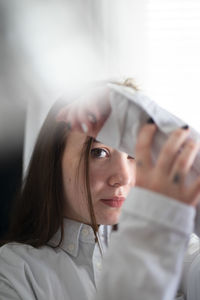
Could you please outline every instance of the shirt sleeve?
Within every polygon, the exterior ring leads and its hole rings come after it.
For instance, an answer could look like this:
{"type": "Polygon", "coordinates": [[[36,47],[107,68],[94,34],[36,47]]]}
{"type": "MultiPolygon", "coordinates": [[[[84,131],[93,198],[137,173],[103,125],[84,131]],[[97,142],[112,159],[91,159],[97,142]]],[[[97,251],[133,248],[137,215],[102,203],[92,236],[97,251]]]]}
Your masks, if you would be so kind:
{"type": "Polygon", "coordinates": [[[110,247],[104,261],[104,267],[97,295],[97,300],[107,299],[112,300],[119,300],[123,299],[130,300],[134,299],[141,300],[151,299],[158,300],[174,300],[180,279],[184,255],[190,235],[193,229],[195,211],[193,207],[156,193],[139,188],[133,188],[130,193],[124,206],[121,218],[119,231],[113,234],[110,247]]]}

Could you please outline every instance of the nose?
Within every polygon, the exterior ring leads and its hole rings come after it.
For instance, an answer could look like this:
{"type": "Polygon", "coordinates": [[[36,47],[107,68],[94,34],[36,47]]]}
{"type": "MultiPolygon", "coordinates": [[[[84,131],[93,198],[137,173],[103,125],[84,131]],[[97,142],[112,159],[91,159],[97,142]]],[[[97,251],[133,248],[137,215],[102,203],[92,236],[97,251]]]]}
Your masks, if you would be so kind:
{"type": "Polygon", "coordinates": [[[127,155],[118,153],[112,160],[112,164],[110,167],[110,173],[108,179],[108,184],[113,187],[118,187],[128,185],[131,183],[134,171],[130,166],[130,163],[127,158],[127,155]]]}

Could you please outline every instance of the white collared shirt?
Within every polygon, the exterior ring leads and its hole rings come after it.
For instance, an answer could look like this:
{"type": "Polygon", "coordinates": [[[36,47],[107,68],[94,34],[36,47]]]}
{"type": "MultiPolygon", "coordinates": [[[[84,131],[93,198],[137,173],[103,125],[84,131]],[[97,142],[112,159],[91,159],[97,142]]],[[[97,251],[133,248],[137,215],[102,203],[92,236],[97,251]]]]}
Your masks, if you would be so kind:
{"type": "MultiPolygon", "coordinates": [[[[195,210],[190,206],[153,192],[138,188],[133,188],[124,204],[119,231],[112,235],[112,239],[103,264],[103,269],[101,274],[101,255],[98,246],[94,241],[94,234],[90,226],[71,221],[65,219],[65,235],[62,245],[57,248],[46,246],[37,249],[27,245],[12,243],[3,246],[0,250],[0,300],[84,300],[88,299],[109,300],[171,300],[175,298],[181,276],[184,256],[189,238],[193,229],[195,210]],[[98,285],[98,293],[94,294],[98,285]]],[[[108,236],[107,227],[100,226],[100,237],[102,241],[102,246],[105,250],[108,236]]],[[[59,239],[59,233],[49,242],[53,247],[59,239]]],[[[199,300],[195,290],[193,294],[198,298],[187,298],[187,300],[199,300]]],[[[186,299],[182,293],[177,299],[181,300],[186,299]]]]}
{"type": "MultiPolygon", "coordinates": [[[[57,248],[51,248],[59,243],[60,231],[50,240],[49,245],[37,249],[31,246],[17,243],[11,243],[2,247],[0,251],[0,300],[15,299],[25,299],[30,300],[34,299],[47,300],[89,299],[94,297],[95,292],[102,266],[102,256],[98,245],[95,241],[95,237],[92,228],[88,225],[66,219],[64,219],[64,239],[61,245],[57,248]]],[[[101,225],[99,229],[99,239],[101,243],[103,253],[107,246],[107,242],[110,229],[106,226],[101,225]]]]}

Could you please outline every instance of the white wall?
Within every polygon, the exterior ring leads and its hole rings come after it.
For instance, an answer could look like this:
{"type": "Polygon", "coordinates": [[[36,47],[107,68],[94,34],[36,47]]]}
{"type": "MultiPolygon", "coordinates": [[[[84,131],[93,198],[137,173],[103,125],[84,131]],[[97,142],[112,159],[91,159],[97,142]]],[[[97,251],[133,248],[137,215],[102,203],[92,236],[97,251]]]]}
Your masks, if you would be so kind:
{"type": "Polygon", "coordinates": [[[5,62],[7,57],[7,63],[4,69],[9,69],[7,76],[0,70],[3,82],[0,92],[7,95],[9,102],[12,97],[28,104],[28,115],[26,131],[25,156],[25,167],[29,159],[34,141],[42,121],[51,103],[65,90],[92,80],[97,80],[112,77],[134,77],[142,90],[161,105],[185,120],[196,128],[200,130],[199,106],[200,93],[198,83],[200,76],[200,2],[196,0],[75,0],[11,0],[1,0],[1,8],[7,13],[6,26],[6,31],[0,36],[4,38],[4,43],[9,51],[0,56],[0,60],[5,62]],[[8,56],[10,50],[13,58],[12,65],[8,56]],[[13,70],[13,60],[16,67],[13,70]]]}

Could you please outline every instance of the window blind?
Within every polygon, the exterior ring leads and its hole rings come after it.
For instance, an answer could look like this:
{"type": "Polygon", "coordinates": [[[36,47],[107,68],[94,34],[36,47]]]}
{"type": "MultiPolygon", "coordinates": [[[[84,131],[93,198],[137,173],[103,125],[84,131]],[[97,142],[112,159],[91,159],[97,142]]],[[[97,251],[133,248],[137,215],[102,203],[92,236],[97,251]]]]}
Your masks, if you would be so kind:
{"type": "Polygon", "coordinates": [[[160,104],[188,122],[197,129],[200,130],[200,40],[200,1],[196,0],[164,0],[160,1],[156,0],[148,0],[145,9],[146,19],[147,49],[146,48],[147,57],[147,68],[146,66],[147,77],[146,88],[149,94],[160,104]]]}

